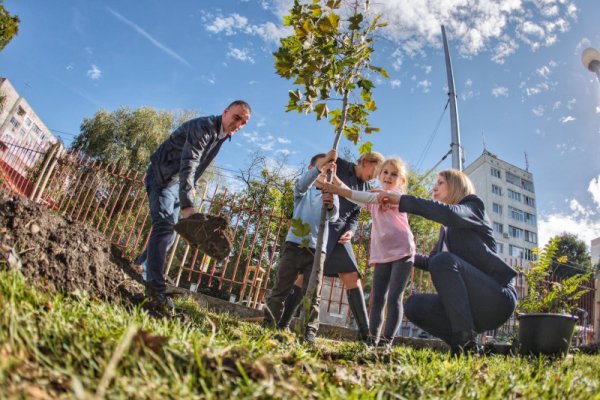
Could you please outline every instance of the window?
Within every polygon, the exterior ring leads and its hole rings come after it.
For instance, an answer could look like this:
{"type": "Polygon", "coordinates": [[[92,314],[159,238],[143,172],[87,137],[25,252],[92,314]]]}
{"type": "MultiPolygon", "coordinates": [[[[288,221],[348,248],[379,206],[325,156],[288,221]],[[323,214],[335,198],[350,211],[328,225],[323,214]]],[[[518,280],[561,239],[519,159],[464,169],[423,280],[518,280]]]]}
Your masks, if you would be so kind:
{"type": "Polygon", "coordinates": [[[32,129],[34,133],[39,134],[41,133],[41,129],[37,126],[38,125],[34,123],[32,129]]]}
{"type": "Polygon", "coordinates": [[[513,245],[509,245],[509,255],[513,257],[522,258],[524,257],[524,249],[518,246],[513,245]]]}
{"type": "Polygon", "coordinates": [[[501,178],[501,171],[493,167],[491,167],[491,176],[498,178],[501,178]]]}
{"type": "Polygon", "coordinates": [[[509,225],[509,235],[514,238],[518,239],[522,239],[524,234],[524,233],[523,229],[522,229],[512,226],[509,225]]]}
{"type": "Polygon", "coordinates": [[[24,123],[26,127],[30,127],[32,122],[32,121],[28,116],[27,118],[26,116],[25,121],[24,123]]]}
{"type": "Polygon", "coordinates": [[[535,202],[534,198],[530,197],[526,195],[523,195],[523,202],[527,205],[531,207],[535,207],[535,202]]]}
{"type": "Polygon", "coordinates": [[[521,186],[521,178],[507,171],[506,170],[505,176],[506,174],[506,181],[512,184],[519,186],[521,186]]]}
{"type": "Polygon", "coordinates": [[[536,260],[536,257],[532,250],[528,249],[524,249],[524,258],[528,260],[532,261],[536,260]]]}
{"type": "Polygon", "coordinates": [[[510,206],[509,205],[508,209],[510,217],[515,220],[524,222],[524,213],[523,211],[510,206]]]}
{"type": "Polygon", "coordinates": [[[524,215],[525,223],[526,223],[530,225],[536,226],[536,216],[532,214],[525,212],[524,211],[524,215]]]}
{"type": "Polygon", "coordinates": [[[503,224],[497,222],[493,222],[493,230],[498,233],[501,234],[503,233],[503,224]]]}
{"type": "Polygon", "coordinates": [[[525,240],[526,241],[530,243],[537,244],[537,235],[536,233],[525,230],[524,232],[525,240]]]}
{"type": "Polygon", "coordinates": [[[492,183],[492,193],[493,193],[499,196],[502,196],[502,188],[496,185],[493,185],[492,183]]]}
{"type": "Polygon", "coordinates": [[[534,189],[533,182],[523,179],[521,181],[521,187],[526,190],[530,192],[534,192],[534,189]]]}
{"type": "Polygon", "coordinates": [[[493,212],[499,215],[502,215],[502,205],[496,204],[498,203],[493,203],[493,212]]]}
{"type": "Polygon", "coordinates": [[[23,117],[26,113],[25,109],[21,106],[19,105],[17,109],[17,114],[22,117],[22,115],[23,117]]]}
{"type": "Polygon", "coordinates": [[[500,254],[504,253],[504,244],[502,243],[497,243],[497,253],[500,254]]]}
{"type": "Polygon", "coordinates": [[[513,191],[514,190],[508,189],[508,197],[513,200],[520,202],[521,202],[521,193],[513,191]]]}
{"type": "Polygon", "coordinates": [[[12,116],[10,120],[10,123],[12,127],[13,132],[14,131],[19,128],[20,124],[14,116],[12,116]]]}

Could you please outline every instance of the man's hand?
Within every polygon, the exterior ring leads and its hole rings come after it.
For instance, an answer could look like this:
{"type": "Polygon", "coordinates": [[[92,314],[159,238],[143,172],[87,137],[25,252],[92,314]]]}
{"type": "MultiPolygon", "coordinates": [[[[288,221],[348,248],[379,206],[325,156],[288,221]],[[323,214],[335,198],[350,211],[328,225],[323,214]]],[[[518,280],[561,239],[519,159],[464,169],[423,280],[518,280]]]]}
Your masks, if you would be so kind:
{"type": "Polygon", "coordinates": [[[323,192],[322,195],[322,200],[325,205],[326,205],[328,210],[329,210],[333,209],[334,205],[333,198],[333,194],[323,192]]]}
{"type": "Polygon", "coordinates": [[[193,207],[186,207],[181,210],[181,214],[182,218],[187,218],[196,213],[198,213],[198,211],[193,207]]]}
{"type": "Polygon", "coordinates": [[[349,230],[350,231],[348,231],[341,235],[338,241],[338,243],[344,244],[350,242],[353,236],[354,236],[354,232],[353,232],[349,230]]]}

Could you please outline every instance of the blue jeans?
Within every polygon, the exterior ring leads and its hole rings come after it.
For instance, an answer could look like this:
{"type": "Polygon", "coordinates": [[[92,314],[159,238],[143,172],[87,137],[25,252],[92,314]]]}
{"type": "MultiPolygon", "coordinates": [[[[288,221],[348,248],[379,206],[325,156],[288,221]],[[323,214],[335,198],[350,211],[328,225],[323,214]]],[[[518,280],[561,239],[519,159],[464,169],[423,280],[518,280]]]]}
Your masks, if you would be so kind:
{"type": "Polygon", "coordinates": [[[172,226],[178,221],[180,209],[179,192],[179,183],[166,187],[160,187],[156,182],[151,168],[149,168],[146,176],[145,183],[148,194],[151,220],[152,220],[152,230],[146,248],[142,254],[138,256],[135,262],[144,266],[145,272],[144,280],[146,280],[148,289],[155,295],[160,296],[164,296],[166,289],[166,282],[163,272],[167,254],[174,242],[176,235],[172,226]]]}

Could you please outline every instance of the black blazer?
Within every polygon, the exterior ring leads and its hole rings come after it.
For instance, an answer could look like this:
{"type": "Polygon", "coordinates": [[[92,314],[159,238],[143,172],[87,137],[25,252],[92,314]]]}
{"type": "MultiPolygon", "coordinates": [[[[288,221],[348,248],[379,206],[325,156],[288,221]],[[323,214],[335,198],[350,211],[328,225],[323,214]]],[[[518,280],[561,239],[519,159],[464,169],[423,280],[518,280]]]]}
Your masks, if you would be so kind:
{"type": "MultiPolygon", "coordinates": [[[[501,284],[506,286],[516,275],[516,271],[502,260],[498,255],[496,241],[493,236],[493,231],[482,200],[475,195],[469,195],[465,197],[456,205],[451,205],[408,195],[403,195],[400,200],[399,211],[419,215],[437,222],[446,227],[445,239],[449,251],[493,278],[501,284]]],[[[441,240],[429,256],[417,255],[415,259],[415,267],[427,270],[429,266],[429,258],[441,250],[442,246],[441,240]]]]}
{"type": "MultiPolygon", "coordinates": [[[[358,225],[358,218],[361,211],[361,206],[348,200],[340,195],[339,217],[335,222],[329,222],[329,234],[327,246],[327,263],[334,263],[347,262],[346,257],[339,259],[333,253],[334,248],[338,245],[338,241],[341,235],[348,231],[356,232],[358,225]]],[[[370,185],[366,182],[361,180],[356,174],[355,170],[356,164],[340,158],[336,161],[337,169],[336,173],[339,179],[351,189],[363,191],[370,189],[370,185]]],[[[357,266],[352,247],[351,242],[347,242],[343,246],[350,260],[357,266]]]]}

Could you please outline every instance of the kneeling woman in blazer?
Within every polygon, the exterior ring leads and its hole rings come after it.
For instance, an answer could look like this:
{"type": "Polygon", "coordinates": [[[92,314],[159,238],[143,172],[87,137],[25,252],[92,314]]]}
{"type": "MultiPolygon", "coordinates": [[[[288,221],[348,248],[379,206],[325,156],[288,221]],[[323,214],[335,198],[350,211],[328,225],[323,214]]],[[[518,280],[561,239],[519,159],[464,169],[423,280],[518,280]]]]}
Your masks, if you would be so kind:
{"type": "Polygon", "coordinates": [[[419,215],[441,224],[440,238],[434,250],[428,255],[416,255],[414,266],[429,272],[437,294],[416,294],[409,297],[405,305],[405,316],[417,326],[449,344],[454,355],[476,349],[475,338],[476,333],[498,328],[513,314],[517,301],[516,291],[510,282],[517,273],[496,254],[497,247],[492,228],[481,199],[475,195],[473,186],[467,175],[460,171],[452,169],[440,172],[432,192],[432,201],[408,195],[400,195],[381,191],[378,196],[381,203],[399,204],[399,211],[419,215]]]}

